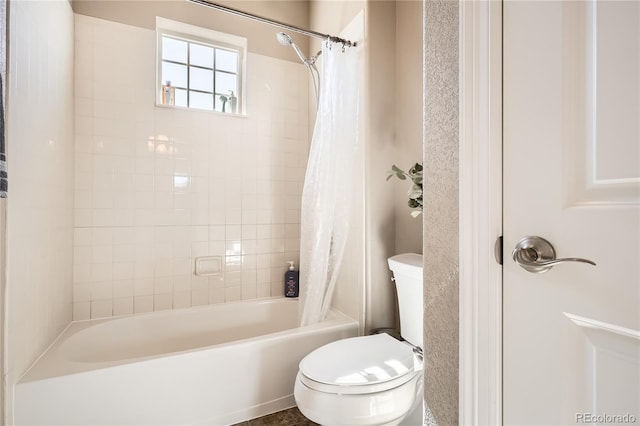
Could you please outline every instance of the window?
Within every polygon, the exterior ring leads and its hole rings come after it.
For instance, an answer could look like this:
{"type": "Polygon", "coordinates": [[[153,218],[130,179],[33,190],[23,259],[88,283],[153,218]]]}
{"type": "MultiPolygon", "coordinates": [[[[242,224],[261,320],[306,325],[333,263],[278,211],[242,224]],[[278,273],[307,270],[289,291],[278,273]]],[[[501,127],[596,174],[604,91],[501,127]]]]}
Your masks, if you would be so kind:
{"type": "MultiPolygon", "coordinates": [[[[228,42],[202,37],[202,35],[221,35],[227,38],[236,37],[209,30],[198,28],[200,35],[166,30],[158,30],[158,86],[159,92],[158,103],[194,109],[240,114],[244,111],[242,73],[244,60],[244,46],[234,45],[228,42]]],[[[197,28],[185,24],[173,23],[182,25],[187,29],[197,28]]]]}

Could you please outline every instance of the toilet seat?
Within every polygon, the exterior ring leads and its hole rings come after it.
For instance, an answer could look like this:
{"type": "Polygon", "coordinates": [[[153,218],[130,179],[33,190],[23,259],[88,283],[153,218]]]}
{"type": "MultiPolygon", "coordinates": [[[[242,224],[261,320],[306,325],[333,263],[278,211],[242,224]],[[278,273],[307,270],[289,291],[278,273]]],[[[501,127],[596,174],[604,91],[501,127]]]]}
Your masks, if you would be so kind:
{"type": "Polygon", "coordinates": [[[412,346],[383,333],[374,335],[349,338],[333,342],[313,351],[300,362],[298,378],[302,384],[311,389],[322,392],[336,394],[366,394],[384,391],[398,387],[412,380],[422,369],[422,365],[417,365],[412,346]]]}

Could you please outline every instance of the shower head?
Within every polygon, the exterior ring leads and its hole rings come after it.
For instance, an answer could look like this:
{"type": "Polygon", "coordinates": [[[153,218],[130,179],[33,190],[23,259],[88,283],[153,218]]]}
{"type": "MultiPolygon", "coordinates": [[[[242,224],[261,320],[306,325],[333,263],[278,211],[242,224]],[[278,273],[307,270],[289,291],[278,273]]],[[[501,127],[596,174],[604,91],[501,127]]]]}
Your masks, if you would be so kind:
{"type": "Polygon", "coordinates": [[[309,66],[309,63],[307,59],[300,49],[293,41],[291,37],[287,34],[283,32],[279,32],[276,36],[279,43],[284,46],[291,46],[294,50],[302,62],[309,66]]]}
{"type": "Polygon", "coordinates": [[[292,38],[287,34],[283,32],[278,32],[280,33],[277,33],[276,37],[279,43],[284,46],[292,45],[293,43],[292,38]]]}

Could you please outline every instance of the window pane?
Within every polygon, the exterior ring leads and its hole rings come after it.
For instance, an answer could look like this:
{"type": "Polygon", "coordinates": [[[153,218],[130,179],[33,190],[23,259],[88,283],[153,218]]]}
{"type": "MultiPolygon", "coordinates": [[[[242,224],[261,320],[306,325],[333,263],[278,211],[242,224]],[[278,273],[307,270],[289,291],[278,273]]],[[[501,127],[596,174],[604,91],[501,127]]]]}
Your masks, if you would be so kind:
{"type": "Polygon", "coordinates": [[[187,67],[183,65],[179,65],[165,62],[163,62],[162,67],[162,84],[164,84],[169,80],[172,86],[187,88],[187,67]]]}
{"type": "Polygon", "coordinates": [[[189,94],[190,100],[189,98],[190,103],[189,107],[192,108],[207,110],[213,110],[213,95],[190,91],[189,94]]]}
{"type": "Polygon", "coordinates": [[[176,89],[175,94],[175,105],[178,106],[183,107],[187,107],[187,91],[182,89],[176,89]]]}
{"type": "Polygon", "coordinates": [[[213,71],[198,68],[190,67],[190,89],[198,90],[202,91],[213,92],[213,71]]]}
{"type": "Polygon", "coordinates": [[[237,69],[238,53],[233,51],[229,51],[220,49],[216,49],[216,69],[237,73],[237,69]]]}
{"type": "Polygon", "coordinates": [[[186,42],[163,36],[162,41],[162,51],[163,59],[185,63],[187,62],[187,42],[186,42]]]}
{"type": "Polygon", "coordinates": [[[190,62],[192,65],[196,65],[205,67],[209,68],[213,68],[213,48],[197,44],[190,44],[190,62]]]}
{"type": "Polygon", "coordinates": [[[235,94],[233,95],[237,96],[237,75],[233,74],[229,74],[220,72],[216,72],[216,93],[224,94],[225,95],[229,95],[231,90],[235,94]]]}

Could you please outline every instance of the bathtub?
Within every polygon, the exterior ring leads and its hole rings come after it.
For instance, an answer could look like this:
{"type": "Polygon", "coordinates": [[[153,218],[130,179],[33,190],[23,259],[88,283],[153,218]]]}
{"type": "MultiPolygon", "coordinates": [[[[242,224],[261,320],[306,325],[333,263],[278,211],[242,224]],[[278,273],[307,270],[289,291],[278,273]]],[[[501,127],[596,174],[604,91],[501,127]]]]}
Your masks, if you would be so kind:
{"type": "Polygon", "coordinates": [[[298,301],[294,299],[274,298],[144,314],[112,319],[73,322],[37,361],[15,386],[15,425],[159,425],[170,424],[193,425],[221,425],[232,424],[294,406],[293,391],[299,361],[312,350],[329,342],[357,335],[357,322],[334,310],[323,323],[297,328],[298,301]]]}

